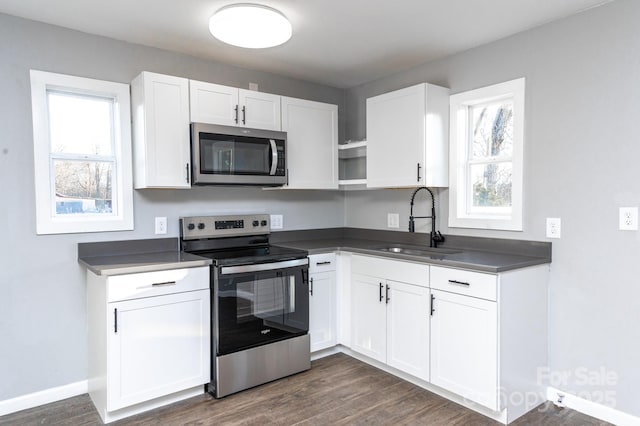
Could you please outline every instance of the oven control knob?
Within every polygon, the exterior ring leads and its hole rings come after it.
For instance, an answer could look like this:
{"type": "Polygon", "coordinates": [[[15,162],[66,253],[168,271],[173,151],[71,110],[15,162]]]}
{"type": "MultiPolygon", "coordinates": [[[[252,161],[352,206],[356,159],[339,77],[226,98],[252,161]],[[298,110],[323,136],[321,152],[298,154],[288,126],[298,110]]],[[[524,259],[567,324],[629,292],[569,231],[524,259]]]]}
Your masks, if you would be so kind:
{"type": "Polygon", "coordinates": [[[189,229],[187,230],[193,230],[195,229],[195,225],[193,223],[189,223],[191,224],[188,224],[187,228],[189,229]]]}
{"type": "Polygon", "coordinates": [[[252,223],[253,226],[255,227],[259,225],[259,221],[258,220],[254,220],[252,223]]]}
{"type": "Polygon", "coordinates": [[[205,228],[205,224],[203,223],[199,223],[198,225],[198,229],[201,230],[205,228]]]}
{"type": "Polygon", "coordinates": [[[267,220],[262,220],[261,222],[261,226],[267,226],[267,220]]]}

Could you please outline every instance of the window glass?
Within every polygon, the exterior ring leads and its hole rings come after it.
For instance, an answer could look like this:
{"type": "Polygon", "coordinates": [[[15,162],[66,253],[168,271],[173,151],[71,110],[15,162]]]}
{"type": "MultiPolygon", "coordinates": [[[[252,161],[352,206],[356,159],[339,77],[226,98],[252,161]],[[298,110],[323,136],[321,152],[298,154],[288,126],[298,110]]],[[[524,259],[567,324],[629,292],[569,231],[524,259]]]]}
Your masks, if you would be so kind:
{"type": "Polygon", "coordinates": [[[54,168],[55,214],[113,214],[112,198],[113,184],[113,166],[111,162],[93,161],[53,160],[54,168]]]}
{"type": "Polygon", "coordinates": [[[492,157],[511,156],[513,151],[513,102],[509,100],[485,104],[469,107],[472,111],[471,115],[472,119],[469,123],[471,127],[472,158],[483,158],[492,157]]]}
{"type": "Polygon", "coordinates": [[[505,162],[503,163],[477,164],[470,167],[472,203],[471,204],[472,209],[476,207],[510,207],[512,203],[512,162],[505,162]]]}

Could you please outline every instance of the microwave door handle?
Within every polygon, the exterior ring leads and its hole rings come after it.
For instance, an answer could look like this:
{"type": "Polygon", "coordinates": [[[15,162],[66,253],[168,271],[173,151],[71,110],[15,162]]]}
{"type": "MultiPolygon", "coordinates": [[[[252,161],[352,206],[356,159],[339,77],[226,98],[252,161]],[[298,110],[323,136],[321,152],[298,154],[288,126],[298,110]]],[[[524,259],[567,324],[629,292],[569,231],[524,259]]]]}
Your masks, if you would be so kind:
{"type": "Polygon", "coordinates": [[[275,175],[277,167],[278,159],[277,147],[275,141],[276,140],[270,139],[269,142],[270,142],[272,158],[271,159],[271,164],[270,175],[275,175]]]}

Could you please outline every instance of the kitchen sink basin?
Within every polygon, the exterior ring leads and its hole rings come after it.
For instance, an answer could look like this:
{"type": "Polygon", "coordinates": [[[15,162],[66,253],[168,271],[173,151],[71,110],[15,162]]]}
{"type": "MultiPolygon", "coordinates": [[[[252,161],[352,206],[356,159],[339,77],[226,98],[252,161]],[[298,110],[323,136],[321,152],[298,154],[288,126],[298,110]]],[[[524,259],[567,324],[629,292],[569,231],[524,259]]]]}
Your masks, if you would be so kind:
{"type": "Polygon", "coordinates": [[[378,250],[393,253],[420,256],[426,256],[443,255],[459,253],[461,250],[456,250],[440,248],[428,247],[416,247],[406,246],[392,245],[390,246],[380,247],[376,249],[378,250]]]}

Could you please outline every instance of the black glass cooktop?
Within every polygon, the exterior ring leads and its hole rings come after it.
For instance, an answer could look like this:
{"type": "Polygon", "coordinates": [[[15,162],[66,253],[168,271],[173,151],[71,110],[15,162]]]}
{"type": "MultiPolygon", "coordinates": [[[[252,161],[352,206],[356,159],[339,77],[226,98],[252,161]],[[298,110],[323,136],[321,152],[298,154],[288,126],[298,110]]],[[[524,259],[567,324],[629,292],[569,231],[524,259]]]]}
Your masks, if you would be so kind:
{"type": "Polygon", "coordinates": [[[308,256],[308,251],[271,245],[266,246],[252,247],[246,247],[234,249],[203,251],[195,252],[194,254],[212,259],[215,266],[231,266],[273,262],[304,258],[308,256]]]}

